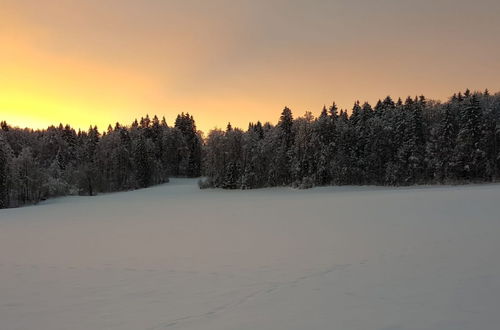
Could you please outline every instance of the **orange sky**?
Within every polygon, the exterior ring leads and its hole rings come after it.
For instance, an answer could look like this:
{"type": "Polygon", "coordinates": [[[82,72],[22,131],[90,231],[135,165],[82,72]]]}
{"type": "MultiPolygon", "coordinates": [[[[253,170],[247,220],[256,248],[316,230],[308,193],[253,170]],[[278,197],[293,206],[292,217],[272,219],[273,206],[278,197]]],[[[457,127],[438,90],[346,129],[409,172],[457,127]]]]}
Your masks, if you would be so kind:
{"type": "Polygon", "coordinates": [[[341,107],[350,108],[356,99],[373,102],[389,94],[395,97],[422,94],[429,98],[444,99],[454,92],[465,88],[500,91],[500,2],[491,0],[468,1],[456,0],[379,0],[326,1],[270,0],[201,1],[187,0],[59,0],[0,0],[0,120],[7,120],[10,124],[38,128],[63,122],[82,129],[94,123],[102,129],[117,121],[127,124],[146,113],[164,115],[171,124],[178,112],[191,112],[200,128],[206,132],[215,126],[224,127],[228,121],[245,129],[249,121],[276,121],[285,104],[298,116],[307,110],[317,114],[323,105],[336,101],[341,107]]]}

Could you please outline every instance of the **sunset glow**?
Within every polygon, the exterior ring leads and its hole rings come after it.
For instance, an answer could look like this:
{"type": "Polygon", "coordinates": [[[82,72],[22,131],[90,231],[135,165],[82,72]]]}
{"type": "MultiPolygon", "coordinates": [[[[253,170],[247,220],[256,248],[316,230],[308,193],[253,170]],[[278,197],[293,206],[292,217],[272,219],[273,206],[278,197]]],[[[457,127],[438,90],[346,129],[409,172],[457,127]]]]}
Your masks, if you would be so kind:
{"type": "Polygon", "coordinates": [[[469,1],[271,1],[99,1],[95,0],[63,1],[3,0],[0,5],[0,118],[13,125],[41,128],[62,122],[84,130],[92,123],[103,129],[117,121],[127,124],[147,113],[166,117],[170,125],[180,111],[194,114],[199,129],[205,130],[228,123],[245,128],[249,121],[276,121],[282,108],[289,105],[297,116],[309,111],[317,114],[323,105],[335,101],[341,107],[350,109],[355,100],[374,102],[390,93],[393,97],[421,94],[431,98],[444,100],[454,92],[468,88],[480,90],[487,88],[495,92],[500,89],[500,24],[498,20],[500,2],[485,0],[473,3],[469,1]]]}

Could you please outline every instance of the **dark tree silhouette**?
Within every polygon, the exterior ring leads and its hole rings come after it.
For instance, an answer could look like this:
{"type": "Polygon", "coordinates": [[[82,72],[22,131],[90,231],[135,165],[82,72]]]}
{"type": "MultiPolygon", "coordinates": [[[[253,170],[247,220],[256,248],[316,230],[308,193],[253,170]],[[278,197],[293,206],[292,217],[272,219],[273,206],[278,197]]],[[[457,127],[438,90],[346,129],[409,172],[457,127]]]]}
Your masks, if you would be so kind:
{"type": "Polygon", "coordinates": [[[200,174],[202,142],[192,116],[183,114],[177,127],[169,127],[163,117],[161,121],[156,115],[151,120],[148,114],[128,127],[115,123],[114,128],[110,125],[102,135],[95,126],[84,132],[77,132],[68,125],[51,126],[45,130],[22,129],[9,126],[4,120],[0,124],[0,208],[13,207],[37,202],[50,197],[72,194],[94,195],[101,192],[125,190],[145,187],[155,184],[167,182],[170,175],[195,176],[200,174]]]}
{"type": "Polygon", "coordinates": [[[426,100],[423,96],[394,101],[389,96],[377,102],[373,108],[367,103],[355,102],[350,113],[336,106],[324,107],[316,119],[309,111],[295,119],[289,107],[284,108],[275,127],[270,123],[250,123],[246,132],[228,123],[226,130],[211,130],[204,141],[191,114],[178,114],[173,127],[168,126],[165,119],[147,115],[127,126],[117,123],[101,133],[95,126],[85,131],[76,131],[68,125],[51,126],[44,130],[23,129],[9,126],[5,121],[0,121],[0,208],[14,207],[37,202],[50,197],[72,194],[94,195],[98,193],[139,188],[166,182],[170,176],[206,177],[199,186],[232,189],[243,189],[287,185],[302,188],[318,185],[343,184],[366,185],[407,185],[429,183],[463,183],[496,181],[500,173],[500,94],[467,91],[454,94],[446,103],[426,100]]]}
{"type": "Polygon", "coordinates": [[[286,107],[283,111],[276,126],[255,124],[250,124],[237,143],[230,142],[235,128],[210,132],[205,143],[204,173],[208,178],[200,185],[235,189],[235,184],[244,189],[270,186],[289,185],[306,188],[314,185],[343,184],[407,185],[427,183],[457,183],[494,181],[499,175],[500,103],[500,94],[492,95],[487,91],[483,93],[467,91],[452,96],[447,103],[426,100],[423,96],[394,101],[390,96],[378,101],[373,110],[370,104],[356,101],[349,115],[345,110],[338,110],[334,103],[328,110],[325,106],[316,119],[309,113],[293,120],[292,111],[286,107]],[[240,178],[234,178],[236,171],[240,178]],[[236,164],[239,171],[233,170],[236,164]],[[227,184],[229,177],[231,184],[227,184]]]}

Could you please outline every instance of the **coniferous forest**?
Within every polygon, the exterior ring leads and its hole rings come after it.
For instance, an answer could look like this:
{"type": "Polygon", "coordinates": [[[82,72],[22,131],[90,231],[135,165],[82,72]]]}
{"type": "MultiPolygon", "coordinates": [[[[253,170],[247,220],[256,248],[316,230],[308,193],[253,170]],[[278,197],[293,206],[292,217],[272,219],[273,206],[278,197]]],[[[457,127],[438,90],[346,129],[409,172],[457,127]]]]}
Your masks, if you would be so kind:
{"type": "Polygon", "coordinates": [[[200,187],[249,188],[289,185],[301,188],[325,185],[398,185],[486,182],[495,181],[499,176],[500,102],[500,93],[492,96],[487,90],[483,93],[472,93],[468,90],[464,93],[454,94],[446,104],[427,100],[423,96],[394,101],[389,96],[375,105],[355,103],[349,115],[345,110],[338,111],[335,104],[322,110],[317,118],[307,111],[302,117],[294,118],[290,109],[284,108],[277,125],[254,123],[250,124],[246,132],[228,126],[226,131],[212,130],[205,141],[204,170],[207,179],[200,183],[200,187]]]}
{"type": "Polygon", "coordinates": [[[0,137],[0,208],[13,207],[37,202],[50,197],[72,194],[93,195],[100,192],[108,192],[135,189],[166,182],[169,176],[179,176],[198,177],[201,173],[202,138],[196,128],[194,118],[188,114],[180,114],[176,119],[174,127],[169,127],[164,118],[160,120],[156,116],[151,119],[147,116],[139,121],[135,120],[130,126],[123,126],[118,123],[113,127],[109,126],[106,132],[101,134],[96,127],[90,127],[87,132],[76,131],[69,126],[50,127],[45,130],[36,130],[13,128],[2,122],[0,137]]]}
{"type": "Polygon", "coordinates": [[[394,101],[390,96],[373,106],[356,102],[351,111],[339,110],[335,104],[323,108],[318,117],[309,112],[295,119],[291,110],[285,107],[276,125],[258,122],[250,123],[246,131],[227,125],[226,130],[215,129],[210,131],[205,139],[196,128],[194,118],[188,114],[179,114],[171,128],[164,119],[144,117],[128,126],[117,124],[101,134],[95,126],[85,132],[77,131],[67,125],[52,126],[45,130],[20,129],[2,121],[0,133],[0,208],[13,207],[34,203],[47,198],[72,194],[93,195],[98,193],[135,189],[166,182],[170,176],[205,177],[200,183],[201,188],[247,189],[277,186],[291,186],[301,188],[325,185],[380,185],[453,184],[496,181],[500,173],[500,93],[493,95],[487,92],[467,92],[455,94],[445,103],[427,100],[423,96],[394,101]]]}

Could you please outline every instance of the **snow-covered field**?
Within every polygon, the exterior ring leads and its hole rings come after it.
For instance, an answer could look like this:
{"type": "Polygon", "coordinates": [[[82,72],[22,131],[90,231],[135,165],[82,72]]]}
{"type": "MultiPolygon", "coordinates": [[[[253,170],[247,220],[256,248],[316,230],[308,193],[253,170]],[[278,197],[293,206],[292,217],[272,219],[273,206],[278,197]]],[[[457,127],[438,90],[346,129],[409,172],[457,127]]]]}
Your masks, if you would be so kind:
{"type": "Polygon", "coordinates": [[[235,330],[395,329],[478,330],[500,328],[500,185],[409,188],[342,187],[318,188],[302,191],[285,188],[241,191],[198,190],[196,180],[174,179],[168,184],[143,190],[90,197],[68,197],[47,201],[37,206],[0,211],[0,330],[174,329],[235,330]]]}

